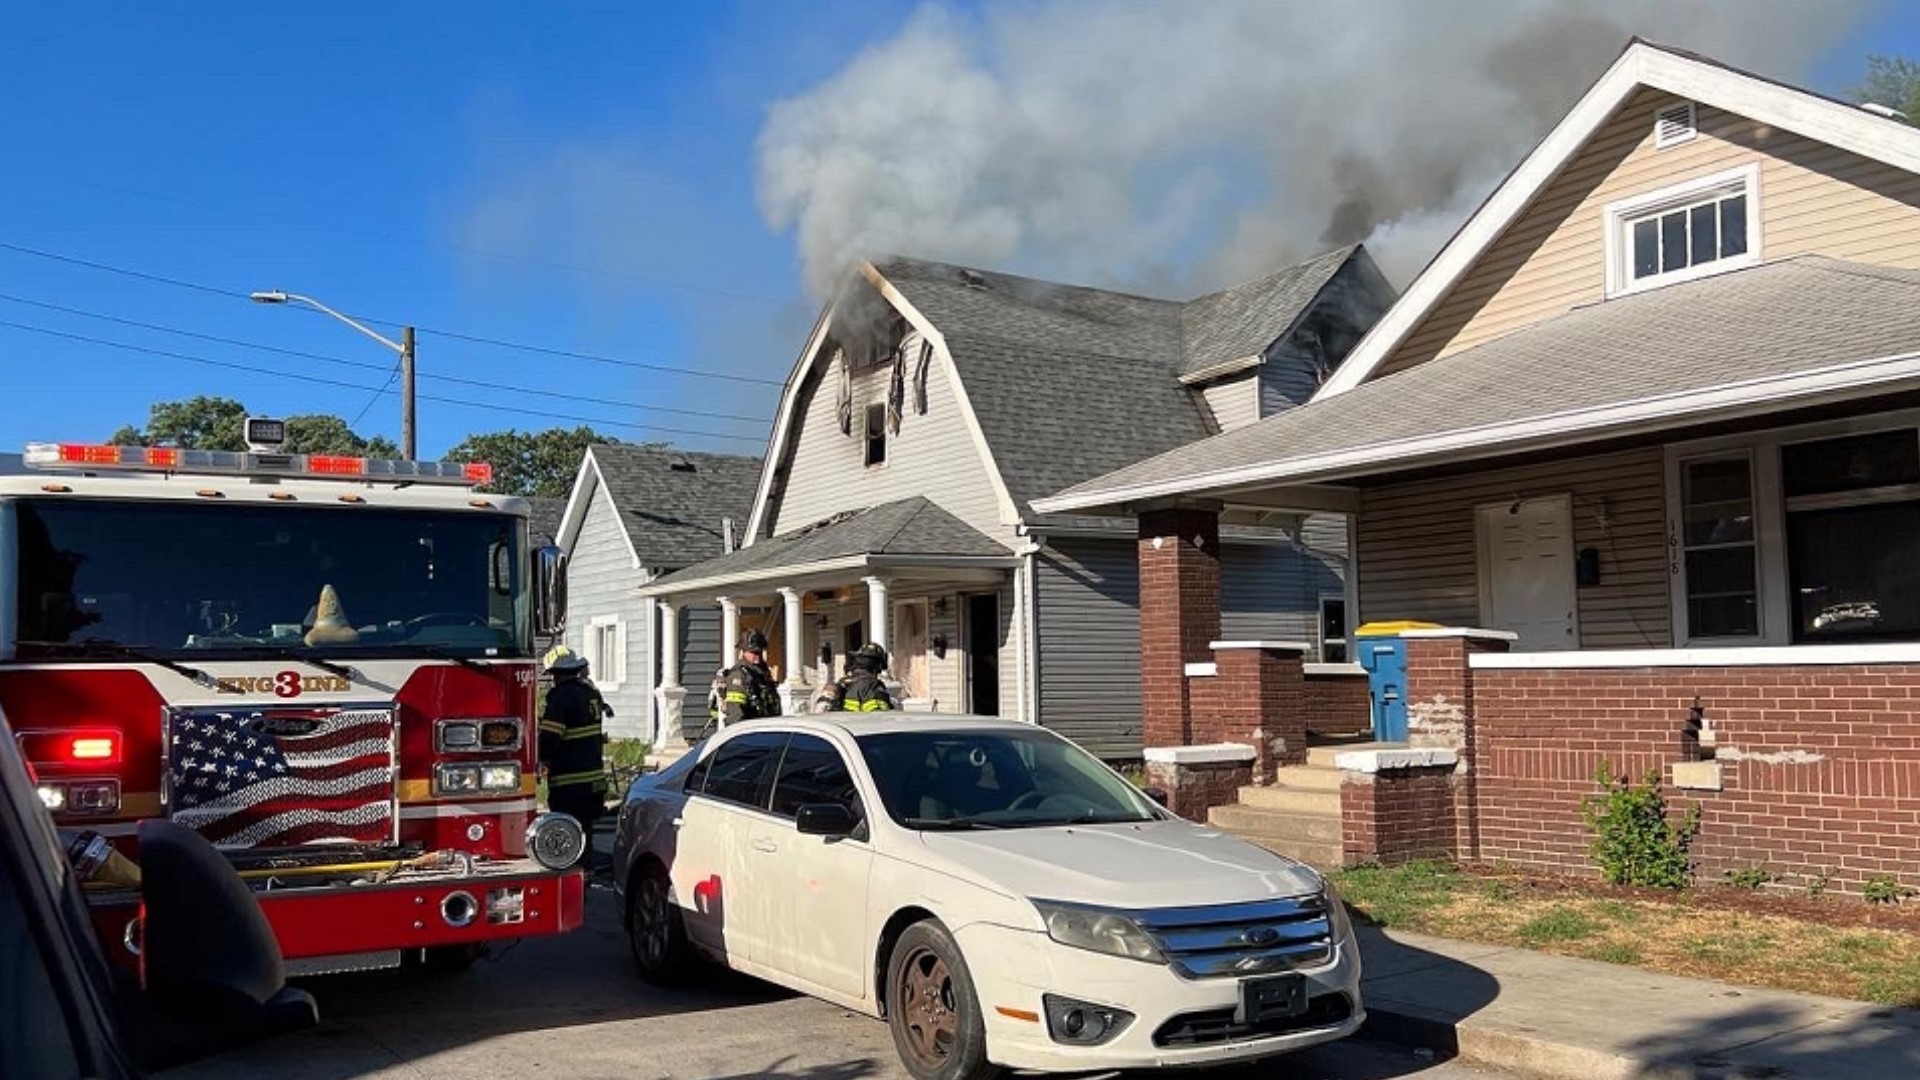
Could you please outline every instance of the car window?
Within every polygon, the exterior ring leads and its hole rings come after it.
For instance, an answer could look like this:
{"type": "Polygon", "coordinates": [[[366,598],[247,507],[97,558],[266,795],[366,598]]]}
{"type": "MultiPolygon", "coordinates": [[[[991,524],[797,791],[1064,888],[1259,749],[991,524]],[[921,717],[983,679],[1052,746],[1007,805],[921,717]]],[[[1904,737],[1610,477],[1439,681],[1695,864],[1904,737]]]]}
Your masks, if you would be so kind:
{"type": "Polygon", "coordinates": [[[794,817],[799,806],[812,803],[830,803],[846,806],[858,817],[860,813],[860,803],[849,769],[838,751],[823,738],[804,734],[794,734],[788,744],[775,781],[771,805],[772,812],[784,817],[794,817]]]}
{"type": "Polygon", "coordinates": [[[0,861],[0,1077],[76,1076],[81,1070],[69,1026],[70,1018],[61,1006],[42,941],[36,937],[17,883],[4,863],[0,861]]]}
{"type": "Polygon", "coordinates": [[[703,793],[710,797],[758,809],[766,808],[775,770],[788,738],[787,733],[757,732],[728,740],[716,750],[707,763],[703,793]]]}
{"type": "Polygon", "coordinates": [[[1156,817],[1156,811],[1145,797],[1092,756],[1071,743],[1046,731],[999,728],[944,730],[930,729],[861,735],[857,741],[887,813],[912,828],[975,827],[1017,828],[1149,821],[1156,817]]]}

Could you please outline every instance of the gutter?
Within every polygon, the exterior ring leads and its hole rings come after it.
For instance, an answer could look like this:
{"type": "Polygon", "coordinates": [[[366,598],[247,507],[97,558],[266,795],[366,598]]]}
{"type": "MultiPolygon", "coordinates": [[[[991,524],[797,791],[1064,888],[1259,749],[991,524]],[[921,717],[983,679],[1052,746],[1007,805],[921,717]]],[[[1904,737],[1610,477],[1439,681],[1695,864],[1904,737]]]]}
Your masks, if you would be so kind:
{"type": "Polygon", "coordinates": [[[771,566],[680,581],[664,579],[641,587],[636,594],[642,597],[676,596],[751,583],[774,583],[802,577],[838,572],[890,567],[941,567],[961,569],[1015,569],[1020,563],[1016,556],[969,556],[861,554],[803,563],[771,566]]]}

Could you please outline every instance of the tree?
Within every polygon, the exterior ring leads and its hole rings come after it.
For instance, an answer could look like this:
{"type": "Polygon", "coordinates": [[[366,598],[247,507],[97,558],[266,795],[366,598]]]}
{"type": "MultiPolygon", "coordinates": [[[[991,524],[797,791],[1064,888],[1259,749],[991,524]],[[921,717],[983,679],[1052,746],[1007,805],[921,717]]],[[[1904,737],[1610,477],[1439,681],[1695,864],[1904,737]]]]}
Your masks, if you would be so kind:
{"type": "Polygon", "coordinates": [[[303,414],[287,418],[285,450],[290,453],[311,454],[335,454],[376,458],[397,458],[401,456],[398,446],[384,436],[363,437],[352,431],[341,417],[329,414],[303,414]]]}
{"type": "MultiPolygon", "coordinates": [[[[245,420],[249,412],[242,402],[227,398],[199,396],[184,401],[160,402],[153,404],[145,430],[123,425],[108,440],[115,445],[174,446],[186,449],[245,451],[245,420]]],[[[399,457],[397,445],[380,435],[369,439],[354,433],[342,418],[329,414],[303,414],[286,418],[287,453],[351,455],[373,457],[399,457]]]]}
{"type": "Polygon", "coordinates": [[[1912,123],[1920,123],[1920,64],[1906,58],[1881,55],[1869,55],[1865,80],[1851,92],[1857,102],[1882,105],[1898,110],[1912,123]]]}
{"type": "Polygon", "coordinates": [[[621,441],[598,433],[588,426],[572,428],[552,428],[541,432],[510,430],[471,435],[446,453],[447,460],[491,462],[495,480],[483,490],[501,494],[563,498],[568,495],[585,452],[590,445],[616,443],[621,441]]]}

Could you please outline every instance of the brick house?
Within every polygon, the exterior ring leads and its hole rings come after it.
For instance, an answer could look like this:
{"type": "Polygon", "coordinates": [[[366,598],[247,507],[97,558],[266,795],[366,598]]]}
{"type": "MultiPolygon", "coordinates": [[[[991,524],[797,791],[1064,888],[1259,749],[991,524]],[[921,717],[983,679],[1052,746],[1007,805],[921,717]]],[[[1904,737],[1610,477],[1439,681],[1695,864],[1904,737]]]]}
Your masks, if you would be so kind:
{"type": "MultiPolygon", "coordinates": [[[[1920,394],[1920,131],[1890,116],[1637,41],[1489,197],[1308,405],[1039,500],[1049,513],[1148,508],[1140,535],[1198,535],[1243,513],[1346,497],[1353,511],[1358,618],[1439,624],[1406,637],[1407,744],[1342,758],[1343,853],[1348,860],[1443,854],[1559,870],[1585,868],[1588,835],[1578,812],[1602,760],[1633,775],[1658,770],[1679,802],[1700,806],[1705,824],[1695,849],[1703,876],[1759,865],[1794,884],[1830,875],[1838,888],[1886,875],[1920,886],[1920,394]]],[[[1264,743],[1252,767],[1299,757],[1298,725],[1275,705],[1254,723],[1193,709],[1229,661],[1204,641],[1210,622],[1205,555],[1188,546],[1174,556],[1176,581],[1142,620],[1191,629],[1145,632],[1178,657],[1142,668],[1190,731],[1162,726],[1167,739],[1264,743]]],[[[1289,680],[1285,650],[1266,649],[1244,679],[1289,680]]],[[[1169,555],[1143,540],[1142,563],[1169,555]]]]}

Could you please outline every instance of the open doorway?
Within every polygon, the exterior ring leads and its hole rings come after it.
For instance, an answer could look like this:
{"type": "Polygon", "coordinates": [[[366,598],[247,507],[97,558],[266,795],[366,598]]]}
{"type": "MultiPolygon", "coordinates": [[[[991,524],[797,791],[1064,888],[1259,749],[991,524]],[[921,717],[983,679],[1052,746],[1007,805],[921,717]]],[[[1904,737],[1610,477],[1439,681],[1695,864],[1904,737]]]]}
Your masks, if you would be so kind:
{"type": "Polygon", "coordinates": [[[965,599],[965,618],[967,710],[974,715],[1000,716],[999,646],[1000,628],[1000,606],[998,593],[968,595],[965,599]]]}

